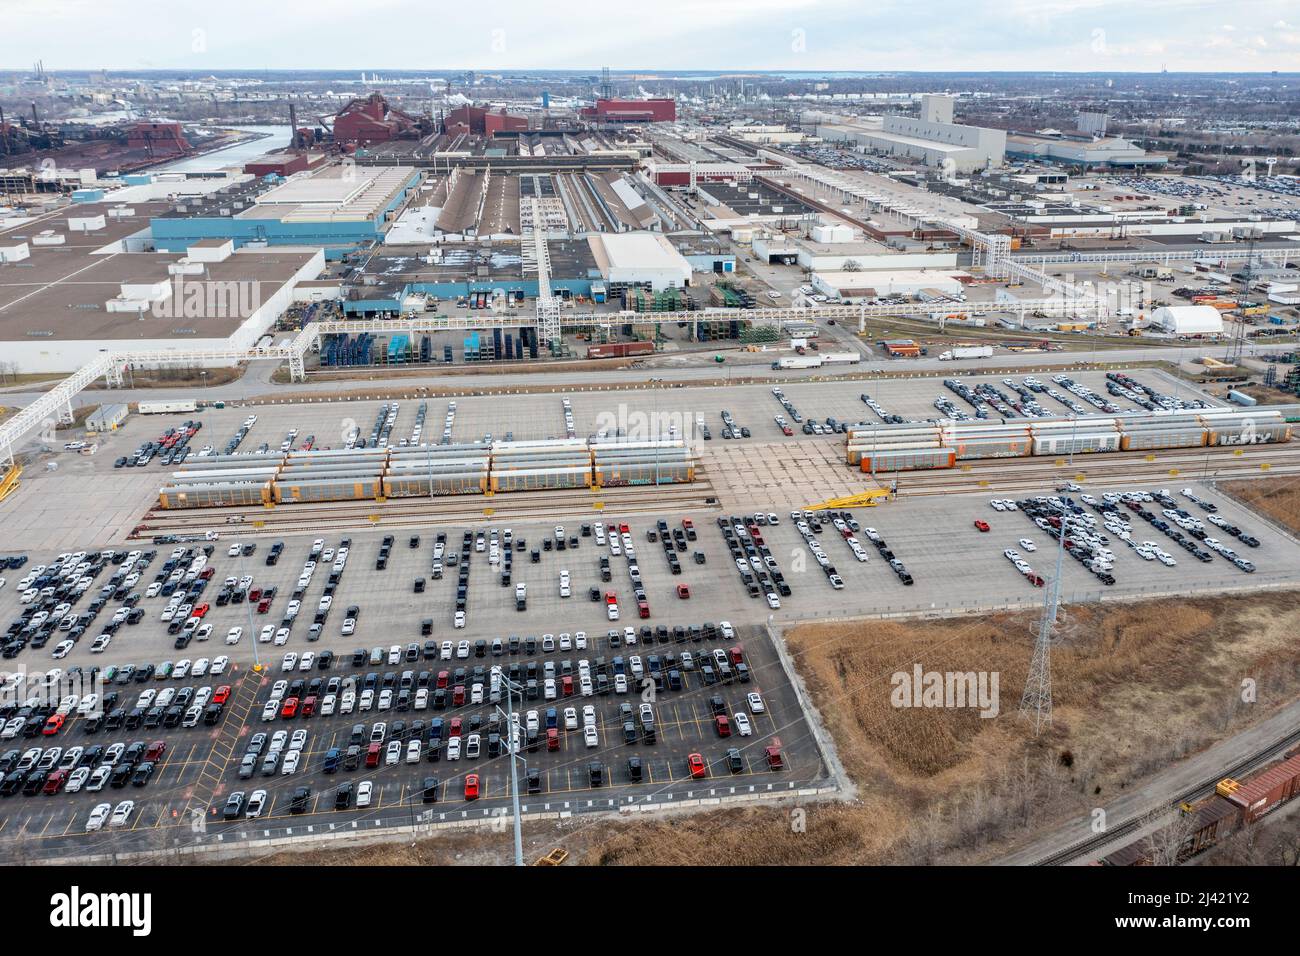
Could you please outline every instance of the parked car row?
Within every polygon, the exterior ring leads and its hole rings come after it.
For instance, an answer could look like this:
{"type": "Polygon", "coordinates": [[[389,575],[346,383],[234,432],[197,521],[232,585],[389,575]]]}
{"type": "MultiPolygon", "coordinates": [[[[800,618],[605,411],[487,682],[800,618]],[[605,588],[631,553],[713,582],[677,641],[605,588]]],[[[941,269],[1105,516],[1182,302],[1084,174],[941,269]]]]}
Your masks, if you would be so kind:
{"type": "Polygon", "coordinates": [[[717,522],[741,579],[750,596],[756,598],[762,593],[770,609],[780,609],[780,597],[788,596],[793,593],[760,530],[759,517],[764,518],[764,523],[770,522],[770,516],[755,515],[718,517],[717,522]]]}

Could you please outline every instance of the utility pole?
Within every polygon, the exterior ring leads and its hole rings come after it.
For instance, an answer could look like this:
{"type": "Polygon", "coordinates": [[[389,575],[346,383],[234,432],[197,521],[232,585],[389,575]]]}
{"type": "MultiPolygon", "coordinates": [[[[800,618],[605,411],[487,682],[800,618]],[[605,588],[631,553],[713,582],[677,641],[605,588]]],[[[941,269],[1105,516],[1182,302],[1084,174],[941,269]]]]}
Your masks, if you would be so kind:
{"type": "Polygon", "coordinates": [[[502,711],[498,703],[495,711],[506,718],[506,731],[505,738],[507,750],[510,758],[514,848],[515,866],[524,866],[522,846],[521,817],[517,768],[516,761],[520,759],[518,752],[522,739],[516,742],[513,703],[513,695],[517,692],[522,693],[522,686],[506,677],[503,670],[500,674],[500,681],[506,693],[507,711],[502,711]]]}

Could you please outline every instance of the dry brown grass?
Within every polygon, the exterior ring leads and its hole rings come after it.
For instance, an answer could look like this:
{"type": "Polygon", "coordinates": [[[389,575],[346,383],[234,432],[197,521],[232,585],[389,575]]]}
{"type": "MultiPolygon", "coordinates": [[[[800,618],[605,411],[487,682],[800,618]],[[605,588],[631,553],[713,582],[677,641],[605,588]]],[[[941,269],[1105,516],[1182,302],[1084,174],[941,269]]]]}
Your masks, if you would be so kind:
{"type": "Polygon", "coordinates": [[[1278,477],[1272,478],[1254,479],[1220,483],[1217,487],[1249,507],[1263,513],[1295,534],[1300,534],[1300,479],[1293,477],[1278,477]]]}

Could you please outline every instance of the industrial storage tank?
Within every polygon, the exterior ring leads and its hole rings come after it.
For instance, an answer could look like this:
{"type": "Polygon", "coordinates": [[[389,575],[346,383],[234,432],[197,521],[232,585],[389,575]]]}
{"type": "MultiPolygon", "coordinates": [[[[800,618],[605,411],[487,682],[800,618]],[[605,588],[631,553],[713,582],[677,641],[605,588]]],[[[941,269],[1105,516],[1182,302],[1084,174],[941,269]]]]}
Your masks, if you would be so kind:
{"type": "Polygon", "coordinates": [[[258,483],[218,483],[168,486],[160,489],[158,503],[160,508],[168,510],[215,507],[252,506],[266,504],[270,499],[270,482],[258,483]]]}

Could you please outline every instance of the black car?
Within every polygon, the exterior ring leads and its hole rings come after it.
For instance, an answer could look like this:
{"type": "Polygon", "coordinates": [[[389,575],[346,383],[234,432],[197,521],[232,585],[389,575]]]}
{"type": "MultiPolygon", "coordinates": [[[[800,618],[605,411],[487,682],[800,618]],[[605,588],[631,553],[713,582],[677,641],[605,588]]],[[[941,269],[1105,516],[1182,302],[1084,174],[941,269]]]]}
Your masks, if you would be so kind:
{"type": "Polygon", "coordinates": [[[246,802],[244,791],[235,791],[228,798],[223,808],[222,815],[224,820],[231,821],[238,819],[242,816],[246,802]]]}
{"type": "Polygon", "coordinates": [[[301,814],[306,812],[311,795],[311,791],[309,787],[303,786],[295,789],[292,795],[290,805],[290,813],[295,814],[301,814]]]}

